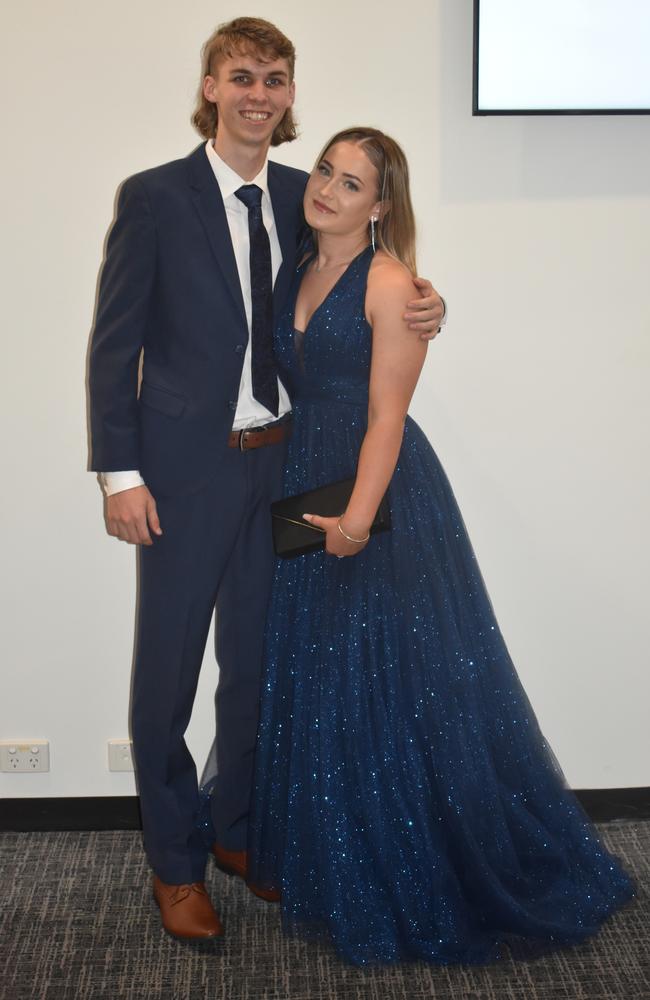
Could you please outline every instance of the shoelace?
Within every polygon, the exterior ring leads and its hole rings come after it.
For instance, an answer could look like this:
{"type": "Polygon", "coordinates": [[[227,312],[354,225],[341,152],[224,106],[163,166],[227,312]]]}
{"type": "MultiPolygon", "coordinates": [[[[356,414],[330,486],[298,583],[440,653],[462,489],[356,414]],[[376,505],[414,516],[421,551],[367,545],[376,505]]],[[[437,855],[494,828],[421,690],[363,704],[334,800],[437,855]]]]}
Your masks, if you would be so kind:
{"type": "Polygon", "coordinates": [[[184,884],[177,886],[169,897],[172,906],[187,899],[191,892],[195,892],[200,895],[207,895],[206,891],[202,885],[198,883],[193,883],[191,884],[184,884]]]}

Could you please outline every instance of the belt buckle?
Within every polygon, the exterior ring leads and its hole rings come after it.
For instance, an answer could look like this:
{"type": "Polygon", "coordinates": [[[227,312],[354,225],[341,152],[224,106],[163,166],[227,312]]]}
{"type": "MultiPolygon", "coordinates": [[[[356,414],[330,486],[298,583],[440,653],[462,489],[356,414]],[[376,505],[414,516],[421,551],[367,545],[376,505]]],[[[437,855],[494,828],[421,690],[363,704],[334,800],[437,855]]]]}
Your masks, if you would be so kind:
{"type": "Polygon", "coordinates": [[[240,436],[239,441],[239,449],[242,453],[246,450],[249,450],[244,447],[244,435],[247,433],[254,433],[259,434],[268,431],[270,428],[267,426],[260,426],[262,427],[244,428],[239,432],[240,436]]]}

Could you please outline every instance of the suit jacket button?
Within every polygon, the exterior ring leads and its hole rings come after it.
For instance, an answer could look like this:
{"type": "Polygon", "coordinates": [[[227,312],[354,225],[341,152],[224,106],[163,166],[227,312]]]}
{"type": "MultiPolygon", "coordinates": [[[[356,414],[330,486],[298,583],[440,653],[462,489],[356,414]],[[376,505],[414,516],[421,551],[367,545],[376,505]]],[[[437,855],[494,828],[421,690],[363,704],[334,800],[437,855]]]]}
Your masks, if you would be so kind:
{"type": "Polygon", "coordinates": [[[235,352],[240,355],[244,353],[245,347],[244,349],[244,345],[238,343],[235,347],[235,352]]]}
{"type": "Polygon", "coordinates": [[[228,401],[228,406],[231,411],[235,411],[237,407],[237,401],[235,400],[232,400],[228,401]]]}

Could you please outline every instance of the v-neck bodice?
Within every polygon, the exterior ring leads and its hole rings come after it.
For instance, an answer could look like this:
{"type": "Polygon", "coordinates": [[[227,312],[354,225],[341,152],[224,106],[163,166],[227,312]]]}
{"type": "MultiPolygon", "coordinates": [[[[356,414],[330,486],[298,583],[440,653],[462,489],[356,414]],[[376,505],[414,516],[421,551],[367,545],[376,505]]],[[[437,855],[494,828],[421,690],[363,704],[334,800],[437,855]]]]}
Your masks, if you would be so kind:
{"type": "Polygon", "coordinates": [[[290,392],[294,405],[306,400],[323,400],[367,407],[371,350],[371,329],[365,317],[365,298],[368,272],[372,258],[372,248],[368,247],[354,258],[310,317],[304,332],[295,329],[295,307],[300,285],[310,258],[306,259],[296,272],[286,308],[276,325],[275,338],[275,352],[284,383],[290,392]]]}

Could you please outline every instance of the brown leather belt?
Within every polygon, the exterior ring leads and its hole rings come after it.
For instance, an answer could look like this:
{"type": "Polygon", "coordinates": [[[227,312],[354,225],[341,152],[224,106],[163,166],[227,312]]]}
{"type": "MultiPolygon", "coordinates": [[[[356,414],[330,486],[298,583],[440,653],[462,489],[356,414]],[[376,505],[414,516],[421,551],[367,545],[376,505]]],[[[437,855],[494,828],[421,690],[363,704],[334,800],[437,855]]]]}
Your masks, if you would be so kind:
{"type": "Polygon", "coordinates": [[[288,437],[293,423],[289,420],[282,423],[271,425],[266,427],[237,430],[230,433],[228,442],[229,446],[244,451],[278,443],[288,437]]]}

